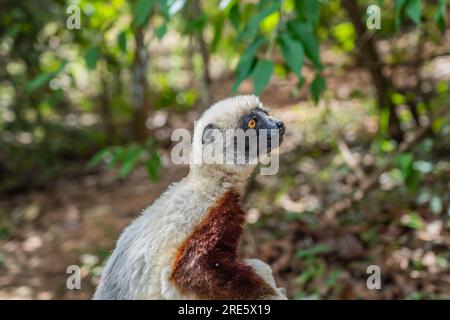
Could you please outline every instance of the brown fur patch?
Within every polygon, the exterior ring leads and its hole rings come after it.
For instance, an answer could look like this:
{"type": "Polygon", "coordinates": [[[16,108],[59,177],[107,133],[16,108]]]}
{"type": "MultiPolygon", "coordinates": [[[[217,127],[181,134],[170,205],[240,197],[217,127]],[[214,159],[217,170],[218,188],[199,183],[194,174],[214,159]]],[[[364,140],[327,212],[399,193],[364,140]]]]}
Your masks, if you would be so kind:
{"type": "Polygon", "coordinates": [[[237,248],[242,231],[242,227],[245,221],[245,213],[239,205],[239,196],[232,192],[226,192],[209,211],[204,220],[195,227],[193,232],[179,248],[174,262],[170,280],[174,282],[178,289],[186,294],[193,294],[202,299],[258,299],[274,295],[275,291],[250,267],[237,259],[237,248]]]}

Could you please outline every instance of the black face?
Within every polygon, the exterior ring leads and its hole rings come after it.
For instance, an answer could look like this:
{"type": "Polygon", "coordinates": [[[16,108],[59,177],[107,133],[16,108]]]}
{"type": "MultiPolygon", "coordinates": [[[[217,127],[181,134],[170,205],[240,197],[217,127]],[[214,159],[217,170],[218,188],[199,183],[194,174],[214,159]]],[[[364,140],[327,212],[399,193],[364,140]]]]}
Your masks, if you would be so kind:
{"type": "Polygon", "coordinates": [[[250,130],[257,130],[266,129],[270,134],[274,131],[278,131],[279,139],[280,139],[279,143],[281,144],[282,140],[285,130],[285,126],[283,122],[274,118],[270,117],[267,111],[260,108],[256,108],[256,109],[245,115],[241,117],[238,123],[238,128],[239,128],[245,131],[250,130]]]}
{"type": "MultiPolygon", "coordinates": [[[[267,111],[261,108],[257,108],[240,118],[237,128],[242,129],[245,133],[249,130],[255,130],[258,141],[256,148],[258,156],[271,151],[273,147],[278,147],[281,145],[285,131],[285,126],[283,122],[272,117],[270,117],[267,111]],[[266,145],[266,150],[260,150],[261,143],[266,145]],[[278,139],[277,140],[272,147],[272,139],[278,139]],[[262,134],[262,130],[266,130],[266,134],[262,134]],[[267,140],[262,142],[261,139],[267,140]]],[[[245,146],[246,157],[248,159],[249,151],[253,146],[249,145],[248,141],[246,141],[245,146]]]]}
{"type": "Polygon", "coordinates": [[[256,130],[256,135],[258,136],[264,133],[260,130],[266,129],[267,133],[268,146],[270,147],[270,143],[275,133],[279,134],[278,135],[278,142],[277,146],[279,146],[283,140],[283,136],[285,131],[285,127],[283,122],[274,118],[270,117],[268,112],[265,110],[260,108],[256,108],[256,109],[247,114],[243,116],[239,120],[238,124],[238,128],[244,130],[244,132],[248,130],[256,130]]]}
{"type": "Polygon", "coordinates": [[[223,143],[225,159],[228,159],[230,155],[235,163],[240,163],[241,159],[245,163],[249,163],[249,159],[254,159],[259,156],[270,153],[272,149],[279,147],[282,142],[285,129],[283,122],[269,116],[268,112],[261,108],[256,108],[240,118],[234,132],[234,142],[228,147],[227,141],[216,140],[214,133],[220,132],[219,128],[213,123],[208,124],[204,129],[202,137],[202,144],[216,143],[223,143]]]}

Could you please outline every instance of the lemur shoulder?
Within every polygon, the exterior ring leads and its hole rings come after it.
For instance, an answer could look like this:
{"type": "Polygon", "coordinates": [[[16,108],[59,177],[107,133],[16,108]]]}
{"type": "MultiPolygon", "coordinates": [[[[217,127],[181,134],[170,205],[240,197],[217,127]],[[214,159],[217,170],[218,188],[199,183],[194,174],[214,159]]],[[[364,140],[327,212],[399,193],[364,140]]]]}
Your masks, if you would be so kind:
{"type": "MultiPolygon", "coordinates": [[[[256,165],[210,164],[190,164],[190,173],[182,180],[172,185],[151,205],[123,231],[112,254],[107,262],[93,299],[286,299],[284,291],[276,286],[270,266],[256,259],[239,260],[237,254],[238,245],[246,215],[239,203],[247,179],[254,169],[256,165]]],[[[220,101],[207,109],[195,126],[192,146],[192,150],[207,148],[214,143],[214,139],[207,140],[206,128],[212,127],[223,132],[228,129],[247,128],[249,121],[253,120],[254,129],[281,129],[284,134],[284,125],[279,121],[269,116],[257,97],[253,96],[238,96],[220,101]]]]}

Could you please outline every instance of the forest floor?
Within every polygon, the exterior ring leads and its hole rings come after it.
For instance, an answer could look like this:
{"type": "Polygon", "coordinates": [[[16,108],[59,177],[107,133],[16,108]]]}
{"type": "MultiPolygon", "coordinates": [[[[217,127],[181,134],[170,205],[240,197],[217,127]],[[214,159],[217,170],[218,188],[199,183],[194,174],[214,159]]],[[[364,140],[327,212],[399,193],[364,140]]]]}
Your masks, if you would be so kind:
{"type": "MultiPolygon", "coordinates": [[[[302,91],[297,99],[291,96],[292,82],[275,79],[262,97],[263,103],[273,108],[275,116],[285,120],[288,132],[281,152],[280,173],[274,176],[255,176],[244,199],[244,207],[248,213],[248,222],[242,242],[241,254],[245,257],[257,257],[271,264],[279,285],[286,288],[289,298],[328,299],[450,298],[449,247],[450,242],[448,217],[434,214],[426,207],[418,207],[404,193],[394,187],[375,190],[352,209],[335,217],[333,224],[323,224],[323,208],[344,194],[353,192],[355,185],[354,177],[345,166],[338,152],[334,152],[330,140],[335,132],[324,121],[324,112],[331,110],[340,126],[345,127],[350,140],[355,134],[361,142],[376,131],[376,118],[367,115],[368,99],[352,97],[351,84],[361,89],[360,83],[368,83],[366,74],[337,75],[329,81],[328,86],[335,94],[317,106],[307,102],[302,91]],[[381,290],[369,290],[366,285],[369,265],[380,266],[382,282],[381,290]],[[412,224],[410,219],[417,219],[419,227],[412,224]]],[[[187,166],[176,166],[170,163],[167,150],[161,150],[164,162],[159,183],[150,183],[144,168],[139,168],[123,181],[116,180],[116,171],[87,170],[85,164],[69,164],[65,175],[44,189],[0,198],[0,214],[9,213],[10,220],[3,227],[0,242],[0,299],[91,299],[103,265],[121,231],[171,183],[182,178],[188,171],[187,166]],[[66,289],[67,269],[69,265],[80,265],[82,280],[80,291],[66,289]]],[[[232,82],[228,80],[213,84],[213,101],[225,97],[232,82]]],[[[183,123],[184,116],[170,116],[167,132],[183,123]]],[[[353,151],[368,163],[368,170],[373,159],[364,156],[364,149],[354,142],[353,151]]],[[[193,111],[186,118],[195,119],[199,112],[193,111]]],[[[449,181],[450,165],[448,161],[447,174],[444,178],[449,181]]],[[[367,97],[371,92],[363,92],[367,97]]]]}

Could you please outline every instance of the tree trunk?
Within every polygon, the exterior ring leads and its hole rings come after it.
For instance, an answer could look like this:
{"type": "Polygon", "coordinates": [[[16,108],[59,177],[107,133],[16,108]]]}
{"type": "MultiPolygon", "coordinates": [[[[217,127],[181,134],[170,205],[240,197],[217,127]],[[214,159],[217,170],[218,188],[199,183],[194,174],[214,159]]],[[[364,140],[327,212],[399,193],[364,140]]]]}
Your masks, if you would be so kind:
{"type": "Polygon", "coordinates": [[[342,4],[354,26],[357,36],[357,46],[359,49],[359,58],[362,64],[366,67],[370,74],[376,91],[378,105],[380,109],[387,108],[389,111],[389,136],[399,142],[403,141],[403,133],[400,127],[400,122],[395,109],[396,109],[390,98],[390,93],[394,90],[393,85],[389,79],[384,76],[380,67],[382,63],[376,48],[375,39],[366,33],[367,27],[361,19],[364,16],[357,4],[356,0],[342,0],[342,4]]]}
{"type": "MultiPolygon", "coordinates": [[[[104,128],[104,130],[106,137],[106,141],[111,144],[115,139],[115,129],[112,117],[112,113],[110,107],[111,103],[109,86],[107,81],[104,76],[101,76],[102,90],[99,98],[100,100],[100,111],[104,128]]],[[[106,70],[103,71],[106,72],[106,70]]]]}
{"type": "MultiPolygon", "coordinates": [[[[203,108],[204,109],[208,108],[210,103],[210,85],[211,81],[209,67],[209,62],[210,58],[208,49],[207,44],[204,38],[203,29],[200,29],[195,31],[195,37],[198,47],[199,52],[202,58],[202,62],[203,66],[202,73],[200,81],[200,89],[203,108]]],[[[202,15],[203,9],[200,0],[192,0],[192,9],[189,15],[191,19],[202,15]]]]}
{"type": "Polygon", "coordinates": [[[134,110],[134,133],[135,137],[138,141],[142,141],[146,140],[149,134],[146,124],[149,115],[148,94],[148,82],[146,76],[147,68],[149,60],[149,54],[144,42],[144,32],[143,28],[139,27],[134,29],[134,35],[136,44],[133,68],[132,69],[132,102],[134,110]]]}

